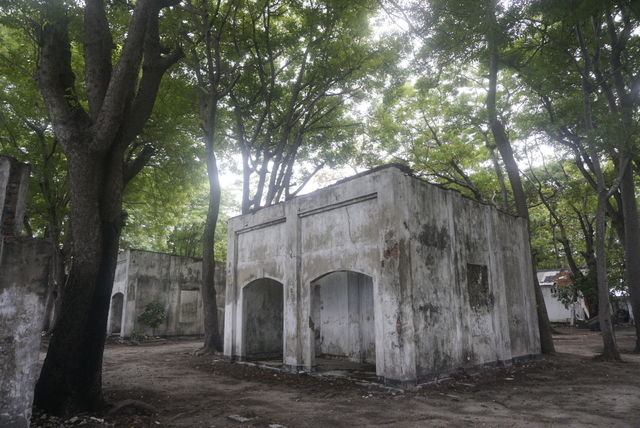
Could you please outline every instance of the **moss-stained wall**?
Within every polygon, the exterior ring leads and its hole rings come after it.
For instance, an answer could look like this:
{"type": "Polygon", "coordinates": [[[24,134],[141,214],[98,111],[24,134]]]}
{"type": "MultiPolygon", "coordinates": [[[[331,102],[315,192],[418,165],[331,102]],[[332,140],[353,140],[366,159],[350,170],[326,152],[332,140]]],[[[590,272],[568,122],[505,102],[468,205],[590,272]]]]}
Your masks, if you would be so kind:
{"type": "MultiPolygon", "coordinates": [[[[108,334],[119,333],[122,338],[130,338],[133,331],[150,334],[151,330],[137,321],[137,317],[144,311],[147,304],[154,301],[164,304],[167,309],[166,321],[154,331],[157,336],[198,336],[204,334],[203,325],[203,312],[201,286],[202,260],[139,250],[127,250],[119,254],[112,294],[112,304],[109,315],[108,334]]],[[[215,279],[219,321],[221,334],[224,332],[225,271],[223,263],[216,263],[215,279]]]]}
{"type": "Polygon", "coordinates": [[[42,239],[17,238],[5,244],[3,253],[0,259],[0,427],[28,427],[31,414],[36,379],[42,329],[44,320],[49,271],[52,257],[52,247],[50,242],[42,239]]]}
{"type": "Polygon", "coordinates": [[[514,360],[535,358],[540,353],[533,287],[533,274],[525,221],[412,177],[407,169],[387,166],[269,208],[229,220],[229,229],[225,318],[225,358],[244,359],[252,331],[247,326],[246,310],[255,306],[243,288],[254,281],[268,278],[282,284],[284,292],[283,325],[283,365],[290,370],[313,370],[316,355],[338,355],[353,360],[365,359],[375,361],[378,378],[385,383],[405,387],[442,377],[461,368],[474,372],[492,366],[511,364],[514,360]],[[372,291],[366,292],[350,285],[346,272],[366,278],[372,291]],[[360,291],[367,297],[366,301],[356,297],[360,291]]]}

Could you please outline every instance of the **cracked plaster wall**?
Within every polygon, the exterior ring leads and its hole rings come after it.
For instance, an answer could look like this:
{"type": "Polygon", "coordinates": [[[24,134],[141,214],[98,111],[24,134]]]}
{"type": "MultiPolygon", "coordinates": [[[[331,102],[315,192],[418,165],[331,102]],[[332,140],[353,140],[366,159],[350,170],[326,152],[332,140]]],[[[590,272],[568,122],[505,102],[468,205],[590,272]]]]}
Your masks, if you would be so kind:
{"type": "Polygon", "coordinates": [[[52,255],[51,243],[43,239],[17,238],[12,242],[6,242],[0,262],[0,426],[8,428],[19,428],[28,427],[31,415],[31,410],[36,379],[42,329],[44,319],[47,291],[48,277],[52,255]]]}
{"type": "MultiPolygon", "coordinates": [[[[151,329],[139,323],[136,318],[144,311],[146,305],[154,300],[163,303],[167,309],[165,322],[155,329],[156,336],[198,336],[204,334],[203,321],[202,294],[200,290],[202,273],[202,262],[198,259],[138,250],[126,250],[119,253],[112,294],[112,302],[109,315],[108,334],[118,333],[121,338],[130,338],[133,331],[151,334],[151,329]]],[[[216,295],[218,308],[218,316],[221,334],[224,332],[224,303],[226,282],[224,264],[217,262],[215,272],[216,295]]]]}
{"type": "MultiPolygon", "coordinates": [[[[526,225],[524,221],[414,178],[398,167],[391,166],[372,171],[304,196],[229,221],[227,276],[227,303],[225,309],[225,358],[244,359],[243,323],[247,319],[243,311],[243,287],[259,278],[270,278],[284,285],[283,365],[290,370],[313,370],[316,354],[323,352],[317,325],[323,318],[313,304],[315,291],[311,285],[330,272],[351,271],[371,278],[372,287],[376,369],[379,379],[387,384],[406,387],[443,377],[461,368],[474,372],[490,366],[510,364],[516,359],[536,358],[540,351],[533,291],[533,278],[526,225]]],[[[348,308],[339,294],[349,289],[335,288],[329,310],[334,311],[335,328],[346,319],[348,308]]],[[[353,334],[351,338],[342,337],[340,347],[349,359],[360,344],[362,334],[353,334]]]]}
{"type": "Polygon", "coordinates": [[[46,240],[20,237],[26,203],[30,167],[12,158],[0,155],[0,426],[10,428],[21,428],[29,426],[35,385],[48,286],[48,277],[52,254],[51,243],[46,240]]]}

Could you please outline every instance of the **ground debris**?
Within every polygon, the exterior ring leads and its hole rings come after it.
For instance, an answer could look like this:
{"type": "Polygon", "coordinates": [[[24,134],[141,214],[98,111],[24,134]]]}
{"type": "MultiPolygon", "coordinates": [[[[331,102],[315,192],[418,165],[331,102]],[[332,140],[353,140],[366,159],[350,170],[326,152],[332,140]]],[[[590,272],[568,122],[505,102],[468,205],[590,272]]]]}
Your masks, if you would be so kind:
{"type": "Polygon", "coordinates": [[[255,418],[241,416],[239,415],[229,415],[228,418],[235,421],[240,422],[248,422],[254,419],[255,418]]]}
{"type": "Polygon", "coordinates": [[[156,418],[149,416],[118,414],[109,414],[105,415],[98,413],[91,414],[87,413],[80,414],[65,418],[58,417],[44,413],[36,408],[34,408],[30,426],[33,428],[119,428],[123,427],[148,428],[162,428],[163,426],[156,418]]]}
{"type": "Polygon", "coordinates": [[[81,414],[66,418],[63,418],[47,414],[35,408],[31,420],[31,427],[51,428],[84,427],[99,427],[104,428],[117,426],[115,421],[100,417],[95,416],[88,414],[81,414]]]}
{"type": "MultiPolygon", "coordinates": [[[[347,372],[347,376],[318,378],[312,375],[294,375],[250,365],[222,362],[218,356],[195,357],[193,353],[202,343],[182,341],[155,347],[133,347],[115,343],[106,345],[103,375],[105,400],[111,403],[120,403],[124,400],[143,400],[159,410],[152,415],[116,413],[108,414],[79,414],[66,418],[57,418],[35,411],[31,427],[54,428],[90,427],[95,428],[219,428],[316,427],[349,428],[356,426],[513,427],[544,428],[550,426],[576,426],[575,421],[586,417],[595,426],[637,427],[637,398],[640,394],[640,355],[624,354],[625,364],[594,361],[591,357],[602,350],[602,337],[597,333],[559,327],[564,333],[556,345],[557,353],[540,361],[510,364],[504,367],[473,375],[461,371],[450,374],[448,380],[405,391],[363,385],[376,379],[369,368],[361,373],[347,372]],[[256,418],[246,422],[229,419],[228,415],[256,418]],[[601,399],[594,401],[590,391],[602,391],[601,399]]],[[[635,344],[635,329],[617,327],[616,336],[620,347],[632,349],[635,344]]],[[[332,361],[323,367],[332,372],[339,361],[332,361]]]]}

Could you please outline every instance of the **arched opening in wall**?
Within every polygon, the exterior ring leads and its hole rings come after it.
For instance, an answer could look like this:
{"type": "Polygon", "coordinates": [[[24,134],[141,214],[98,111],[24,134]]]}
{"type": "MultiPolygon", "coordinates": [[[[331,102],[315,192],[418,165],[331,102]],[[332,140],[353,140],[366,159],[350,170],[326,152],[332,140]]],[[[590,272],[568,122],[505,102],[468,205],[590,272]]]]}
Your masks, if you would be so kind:
{"type": "Polygon", "coordinates": [[[273,358],[282,358],[283,354],[284,303],[283,286],[280,282],[268,278],[264,278],[252,282],[243,288],[242,335],[244,357],[248,359],[273,358]]]}
{"type": "Polygon", "coordinates": [[[315,340],[315,357],[338,357],[352,362],[375,364],[375,334],[373,281],[371,277],[360,273],[349,271],[340,271],[331,273],[314,280],[311,284],[311,298],[312,324],[315,340]]]}
{"type": "Polygon", "coordinates": [[[111,314],[109,324],[109,330],[111,334],[117,333],[121,333],[124,298],[123,293],[117,293],[113,294],[111,301],[111,314]]]}

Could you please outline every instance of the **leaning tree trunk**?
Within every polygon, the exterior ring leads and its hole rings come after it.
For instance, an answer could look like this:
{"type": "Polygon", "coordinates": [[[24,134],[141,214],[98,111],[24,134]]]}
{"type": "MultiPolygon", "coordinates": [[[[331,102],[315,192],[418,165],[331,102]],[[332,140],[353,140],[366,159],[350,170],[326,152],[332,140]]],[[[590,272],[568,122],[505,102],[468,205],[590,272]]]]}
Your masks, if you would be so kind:
{"type": "Polygon", "coordinates": [[[52,284],[51,284],[47,302],[45,321],[43,328],[46,337],[50,337],[55,327],[56,321],[60,315],[61,303],[67,279],[67,274],[65,270],[69,262],[68,253],[69,255],[68,243],[65,243],[61,249],[59,243],[53,243],[53,255],[54,253],[53,274],[51,277],[52,284]]]}
{"type": "MultiPolygon", "coordinates": [[[[593,160],[594,170],[597,179],[598,201],[596,216],[596,265],[598,289],[598,312],[599,324],[603,340],[603,353],[598,358],[610,360],[622,361],[613,327],[610,300],[610,292],[607,274],[606,245],[606,205],[611,193],[615,190],[616,183],[609,191],[607,191],[597,152],[593,142],[589,142],[589,151],[593,160]]],[[[583,101],[587,126],[591,129],[591,111],[588,92],[583,81],[583,101]]]]}
{"type": "MultiPolygon", "coordinates": [[[[529,216],[526,198],[519,171],[509,139],[502,124],[498,118],[496,104],[498,68],[498,54],[493,37],[489,36],[490,49],[489,66],[489,88],[486,102],[490,128],[506,169],[511,186],[518,215],[526,220],[529,230],[529,216]]],[[[555,353],[551,327],[543,295],[536,274],[537,268],[533,254],[531,260],[533,275],[532,282],[534,289],[537,315],[541,346],[541,352],[545,354],[551,354],[555,353]]],[[[495,14],[489,17],[495,19],[495,14]]]]}
{"type": "MultiPolygon", "coordinates": [[[[508,139],[500,122],[499,122],[495,116],[491,127],[496,142],[507,171],[509,179],[512,189],[516,206],[517,214],[526,220],[527,224],[527,228],[529,231],[529,216],[526,198],[519,173],[518,167],[514,157],[513,152],[508,139]]],[[[549,319],[545,301],[537,278],[535,258],[532,256],[531,260],[533,275],[532,282],[534,289],[536,304],[536,308],[541,345],[541,352],[545,354],[551,354],[555,353],[555,349],[553,341],[551,325],[549,319]]]]}
{"type": "Polygon", "coordinates": [[[235,34],[235,24],[231,24],[241,3],[233,0],[226,4],[226,8],[216,7],[211,11],[207,2],[202,0],[200,9],[190,9],[194,19],[203,30],[204,54],[202,58],[197,53],[203,51],[194,47],[191,57],[194,73],[198,83],[198,106],[205,147],[205,158],[210,189],[208,208],[203,238],[202,290],[204,318],[204,345],[196,354],[203,355],[222,351],[222,342],[219,328],[215,278],[215,232],[220,209],[221,191],[215,148],[216,136],[218,132],[218,104],[221,99],[228,95],[240,75],[233,76],[237,70],[236,65],[228,69],[220,58],[224,58],[222,39],[227,34],[235,34]],[[223,76],[231,76],[230,82],[224,82],[223,76]]]}
{"type": "Polygon", "coordinates": [[[57,298],[60,294],[61,289],[59,280],[60,262],[61,257],[60,256],[61,250],[58,242],[52,243],[53,253],[52,273],[49,279],[49,287],[45,309],[45,316],[42,330],[46,333],[46,337],[51,335],[54,324],[55,313],[56,307],[56,302],[57,298]]]}
{"type": "MultiPolygon", "coordinates": [[[[596,264],[597,268],[599,323],[602,334],[604,350],[601,358],[608,359],[622,360],[620,354],[615,337],[611,318],[610,293],[607,275],[606,248],[606,236],[605,232],[606,224],[605,214],[608,197],[616,190],[616,185],[612,186],[608,193],[597,150],[591,136],[587,140],[587,150],[592,160],[594,173],[596,177],[597,185],[598,203],[596,217],[596,264]]],[[[581,50],[584,67],[581,84],[583,111],[585,127],[588,134],[594,130],[590,98],[591,94],[589,78],[589,73],[592,69],[591,57],[587,51],[582,34],[581,27],[578,23],[575,27],[577,36],[580,41],[581,50]]]]}

